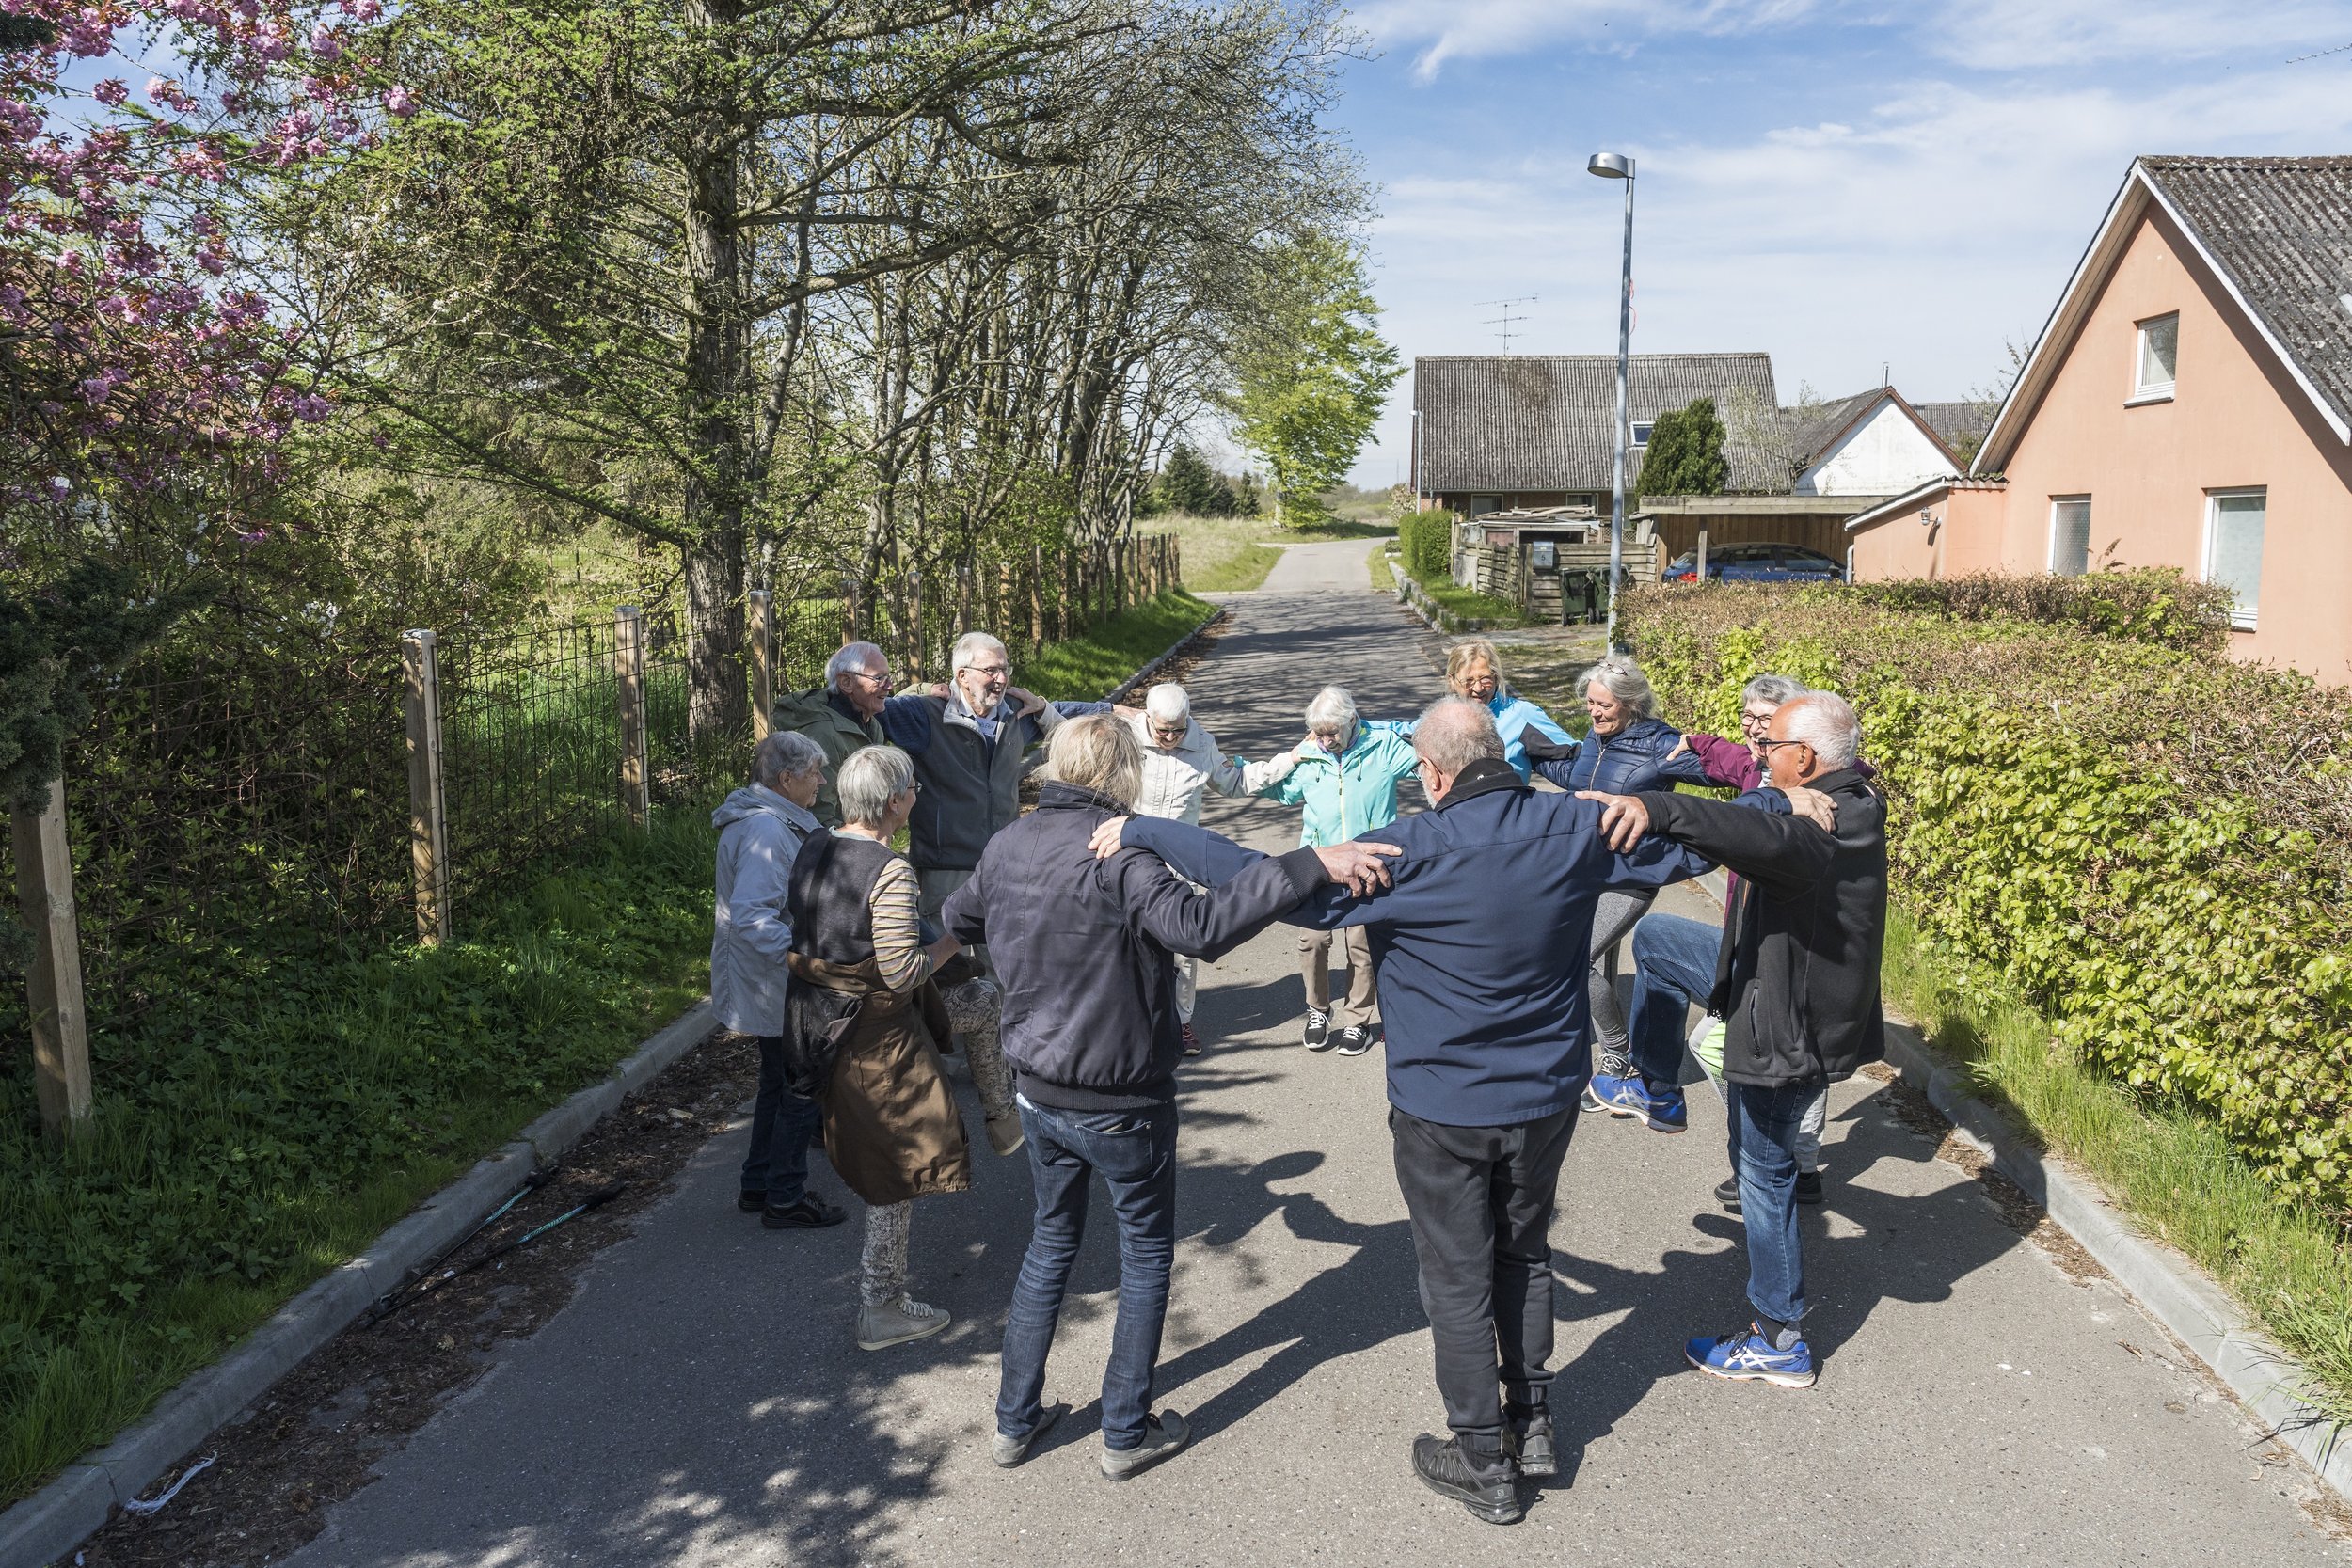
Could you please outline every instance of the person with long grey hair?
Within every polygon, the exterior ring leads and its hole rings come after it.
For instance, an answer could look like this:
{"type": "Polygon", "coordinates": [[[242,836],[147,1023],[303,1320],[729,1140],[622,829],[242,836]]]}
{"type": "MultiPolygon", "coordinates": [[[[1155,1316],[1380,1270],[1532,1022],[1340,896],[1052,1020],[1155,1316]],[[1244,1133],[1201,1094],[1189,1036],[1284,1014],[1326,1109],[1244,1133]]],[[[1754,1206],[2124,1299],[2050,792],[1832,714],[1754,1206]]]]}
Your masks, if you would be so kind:
{"type": "MultiPolygon", "coordinates": [[[[1681,734],[1656,714],[1656,696],[1648,680],[1630,658],[1612,654],[1580,673],[1575,686],[1590,724],[1582,740],[1562,748],[1529,731],[1521,740],[1534,771],[1570,793],[1592,790],[1622,794],[1670,786],[1676,782],[1705,783],[1698,761],[1680,749],[1681,734]]],[[[1596,1074],[1613,1080],[1623,1076],[1628,1057],[1628,1021],[1616,992],[1619,946],[1656,898],[1652,887],[1630,886],[1609,889],[1598,901],[1592,927],[1587,990],[1595,1035],[1596,1074]]],[[[1588,1088],[1583,1108],[1629,1115],[1595,1097],[1588,1088]]]]}

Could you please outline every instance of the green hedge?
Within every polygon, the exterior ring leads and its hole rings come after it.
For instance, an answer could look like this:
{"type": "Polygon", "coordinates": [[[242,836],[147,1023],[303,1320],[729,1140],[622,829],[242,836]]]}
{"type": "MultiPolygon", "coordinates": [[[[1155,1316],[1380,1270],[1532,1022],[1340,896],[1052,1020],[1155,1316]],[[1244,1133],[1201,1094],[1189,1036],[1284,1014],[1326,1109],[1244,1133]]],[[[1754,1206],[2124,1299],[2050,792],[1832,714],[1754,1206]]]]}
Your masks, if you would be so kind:
{"type": "Polygon", "coordinates": [[[2144,1092],[2207,1114],[2280,1191],[2345,1214],[2352,1203],[2352,700],[2291,673],[2236,663],[2218,653],[2218,594],[2166,571],[2061,579],[1982,579],[1858,589],[1642,588],[1627,595],[1623,625],[1672,718],[1697,728],[1735,734],[1740,687],[1751,674],[1772,670],[1843,692],[1855,702],[1891,800],[1890,843],[1900,894],[1931,941],[1998,974],[2050,1018],[2058,1045],[2144,1092]]]}
{"type": "Polygon", "coordinates": [[[1400,547],[1406,574],[1426,585],[1451,581],[1454,514],[1443,511],[1408,514],[1400,519],[1398,530],[1400,547]]]}

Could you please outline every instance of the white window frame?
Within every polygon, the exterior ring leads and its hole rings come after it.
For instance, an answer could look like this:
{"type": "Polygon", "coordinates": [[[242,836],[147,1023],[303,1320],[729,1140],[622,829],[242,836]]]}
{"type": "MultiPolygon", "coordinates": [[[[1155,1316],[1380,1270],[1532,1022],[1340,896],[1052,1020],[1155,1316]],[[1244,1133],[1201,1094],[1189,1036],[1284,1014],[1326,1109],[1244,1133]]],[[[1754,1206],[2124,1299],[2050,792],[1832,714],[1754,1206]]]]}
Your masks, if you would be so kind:
{"type": "Polygon", "coordinates": [[[2061,506],[2078,503],[2090,510],[2093,498],[2090,493],[2051,496],[2045,569],[2053,575],[2089,575],[2090,557],[2089,530],[2087,525],[2085,535],[2085,562],[2081,573],[2061,573],[2058,562],[2059,510],[2061,506]]]}
{"type": "MultiPolygon", "coordinates": [[[[2217,503],[2225,499],[2254,497],[2263,499],[2265,555],[2267,548],[2267,487],[2263,485],[2214,488],[2205,492],[2203,537],[2201,551],[2201,578],[2208,582],[2213,581],[2215,546],[2221,510],[2217,503]]],[[[2233,604],[2230,612],[2232,629],[2249,631],[2257,629],[2259,611],[2259,569],[2258,565],[2257,602],[2251,610],[2233,604]]]]}
{"type": "Polygon", "coordinates": [[[1649,443],[1650,435],[1654,430],[1655,421],[1629,420],[1629,445],[1631,450],[1645,450],[1649,443]]]}
{"type": "Polygon", "coordinates": [[[2136,323],[2131,372],[2131,394],[2126,402],[2126,407],[2173,401],[2177,385],[2179,342],[2179,311],[2175,310],[2149,317],[2136,323]],[[2147,339],[2150,326],[2168,321],[2173,324],[2174,363],[2174,378],[2161,383],[2143,382],[2140,375],[2147,357],[2147,339]]]}

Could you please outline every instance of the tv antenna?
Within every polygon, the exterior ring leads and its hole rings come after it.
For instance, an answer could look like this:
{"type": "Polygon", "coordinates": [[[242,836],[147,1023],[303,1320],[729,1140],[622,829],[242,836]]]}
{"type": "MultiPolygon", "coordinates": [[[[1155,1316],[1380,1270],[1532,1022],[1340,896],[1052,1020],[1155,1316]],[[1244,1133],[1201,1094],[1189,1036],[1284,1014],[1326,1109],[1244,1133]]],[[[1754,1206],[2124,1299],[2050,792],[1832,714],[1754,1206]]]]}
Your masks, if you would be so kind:
{"type": "Polygon", "coordinates": [[[1502,341],[1502,353],[1507,356],[1511,353],[1510,342],[1515,323],[1522,324],[1533,318],[1525,313],[1514,313],[1514,307],[1524,304],[1531,305],[1538,302],[1540,296],[1522,296],[1478,303],[1481,308],[1500,307],[1503,313],[1498,318],[1487,319],[1484,324],[1500,326],[1499,335],[1502,341]]]}

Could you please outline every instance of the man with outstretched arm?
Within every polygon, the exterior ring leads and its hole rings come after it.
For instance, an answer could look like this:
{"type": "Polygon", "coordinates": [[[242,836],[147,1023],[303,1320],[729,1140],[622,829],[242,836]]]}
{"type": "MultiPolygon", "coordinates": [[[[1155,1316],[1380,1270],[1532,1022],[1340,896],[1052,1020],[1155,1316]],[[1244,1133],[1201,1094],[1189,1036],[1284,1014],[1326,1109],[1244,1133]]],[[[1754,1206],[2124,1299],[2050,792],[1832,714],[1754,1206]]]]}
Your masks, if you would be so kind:
{"type": "MultiPolygon", "coordinates": [[[[1561,964],[1561,952],[1584,953],[1597,900],[1612,883],[1659,885],[1708,869],[1695,854],[1658,842],[1620,854],[1600,837],[1601,808],[1569,795],[1536,791],[1518,776],[1484,705],[1450,696],[1426,710],[1413,736],[1420,779],[1435,808],[1382,827],[1376,838],[1398,848],[1390,889],[1367,895],[1327,887],[1287,919],[1322,929],[1360,926],[1368,934],[1387,1022],[1387,1081],[1395,1169],[1408,1211],[1451,1438],[1417,1438],[1411,1462],[1422,1481],[1491,1523],[1520,1518],[1518,1478],[1557,1473],[1549,1400],[1554,1326],[1549,1233],[1558,1180],[1591,1059],[1584,964],[1561,964]]],[[[1151,848],[1183,876],[1213,887],[1260,857],[1198,827],[1132,818],[1099,830],[1094,844],[1151,848]]]]}
{"type": "MultiPolygon", "coordinates": [[[[1711,1375],[1804,1387],[1817,1380],[1815,1361],[1799,1325],[1806,1308],[1795,1204],[1796,1145],[1806,1106],[1822,1088],[1884,1054],[1880,983],[1887,884],[1884,801],[1854,767],[1862,736],[1852,708],[1836,694],[1813,691],[1782,704],[1763,742],[1770,783],[1785,796],[1815,792],[1834,807],[1834,828],[1806,817],[1741,808],[1773,791],[1757,791],[1733,803],[1669,792],[1581,796],[1605,807],[1604,830],[1620,851],[1665,841],[1720,863],[1741,879],[1717,949],[1708,1010],[1727,1020],[1723,1063],[1751,1270],[1749,1295],[1756,1318],[1746,1332],[1690,1339],[1685,1357],[1711,1375]]],[[[1658,1117],[1681,1116],[1679,1077],[1686,1000],[1700,990],[1695,961],[1686,977],[1645,974],[1637,986],[1630,1029],[1635,1084],[1658,1117]]]]}

